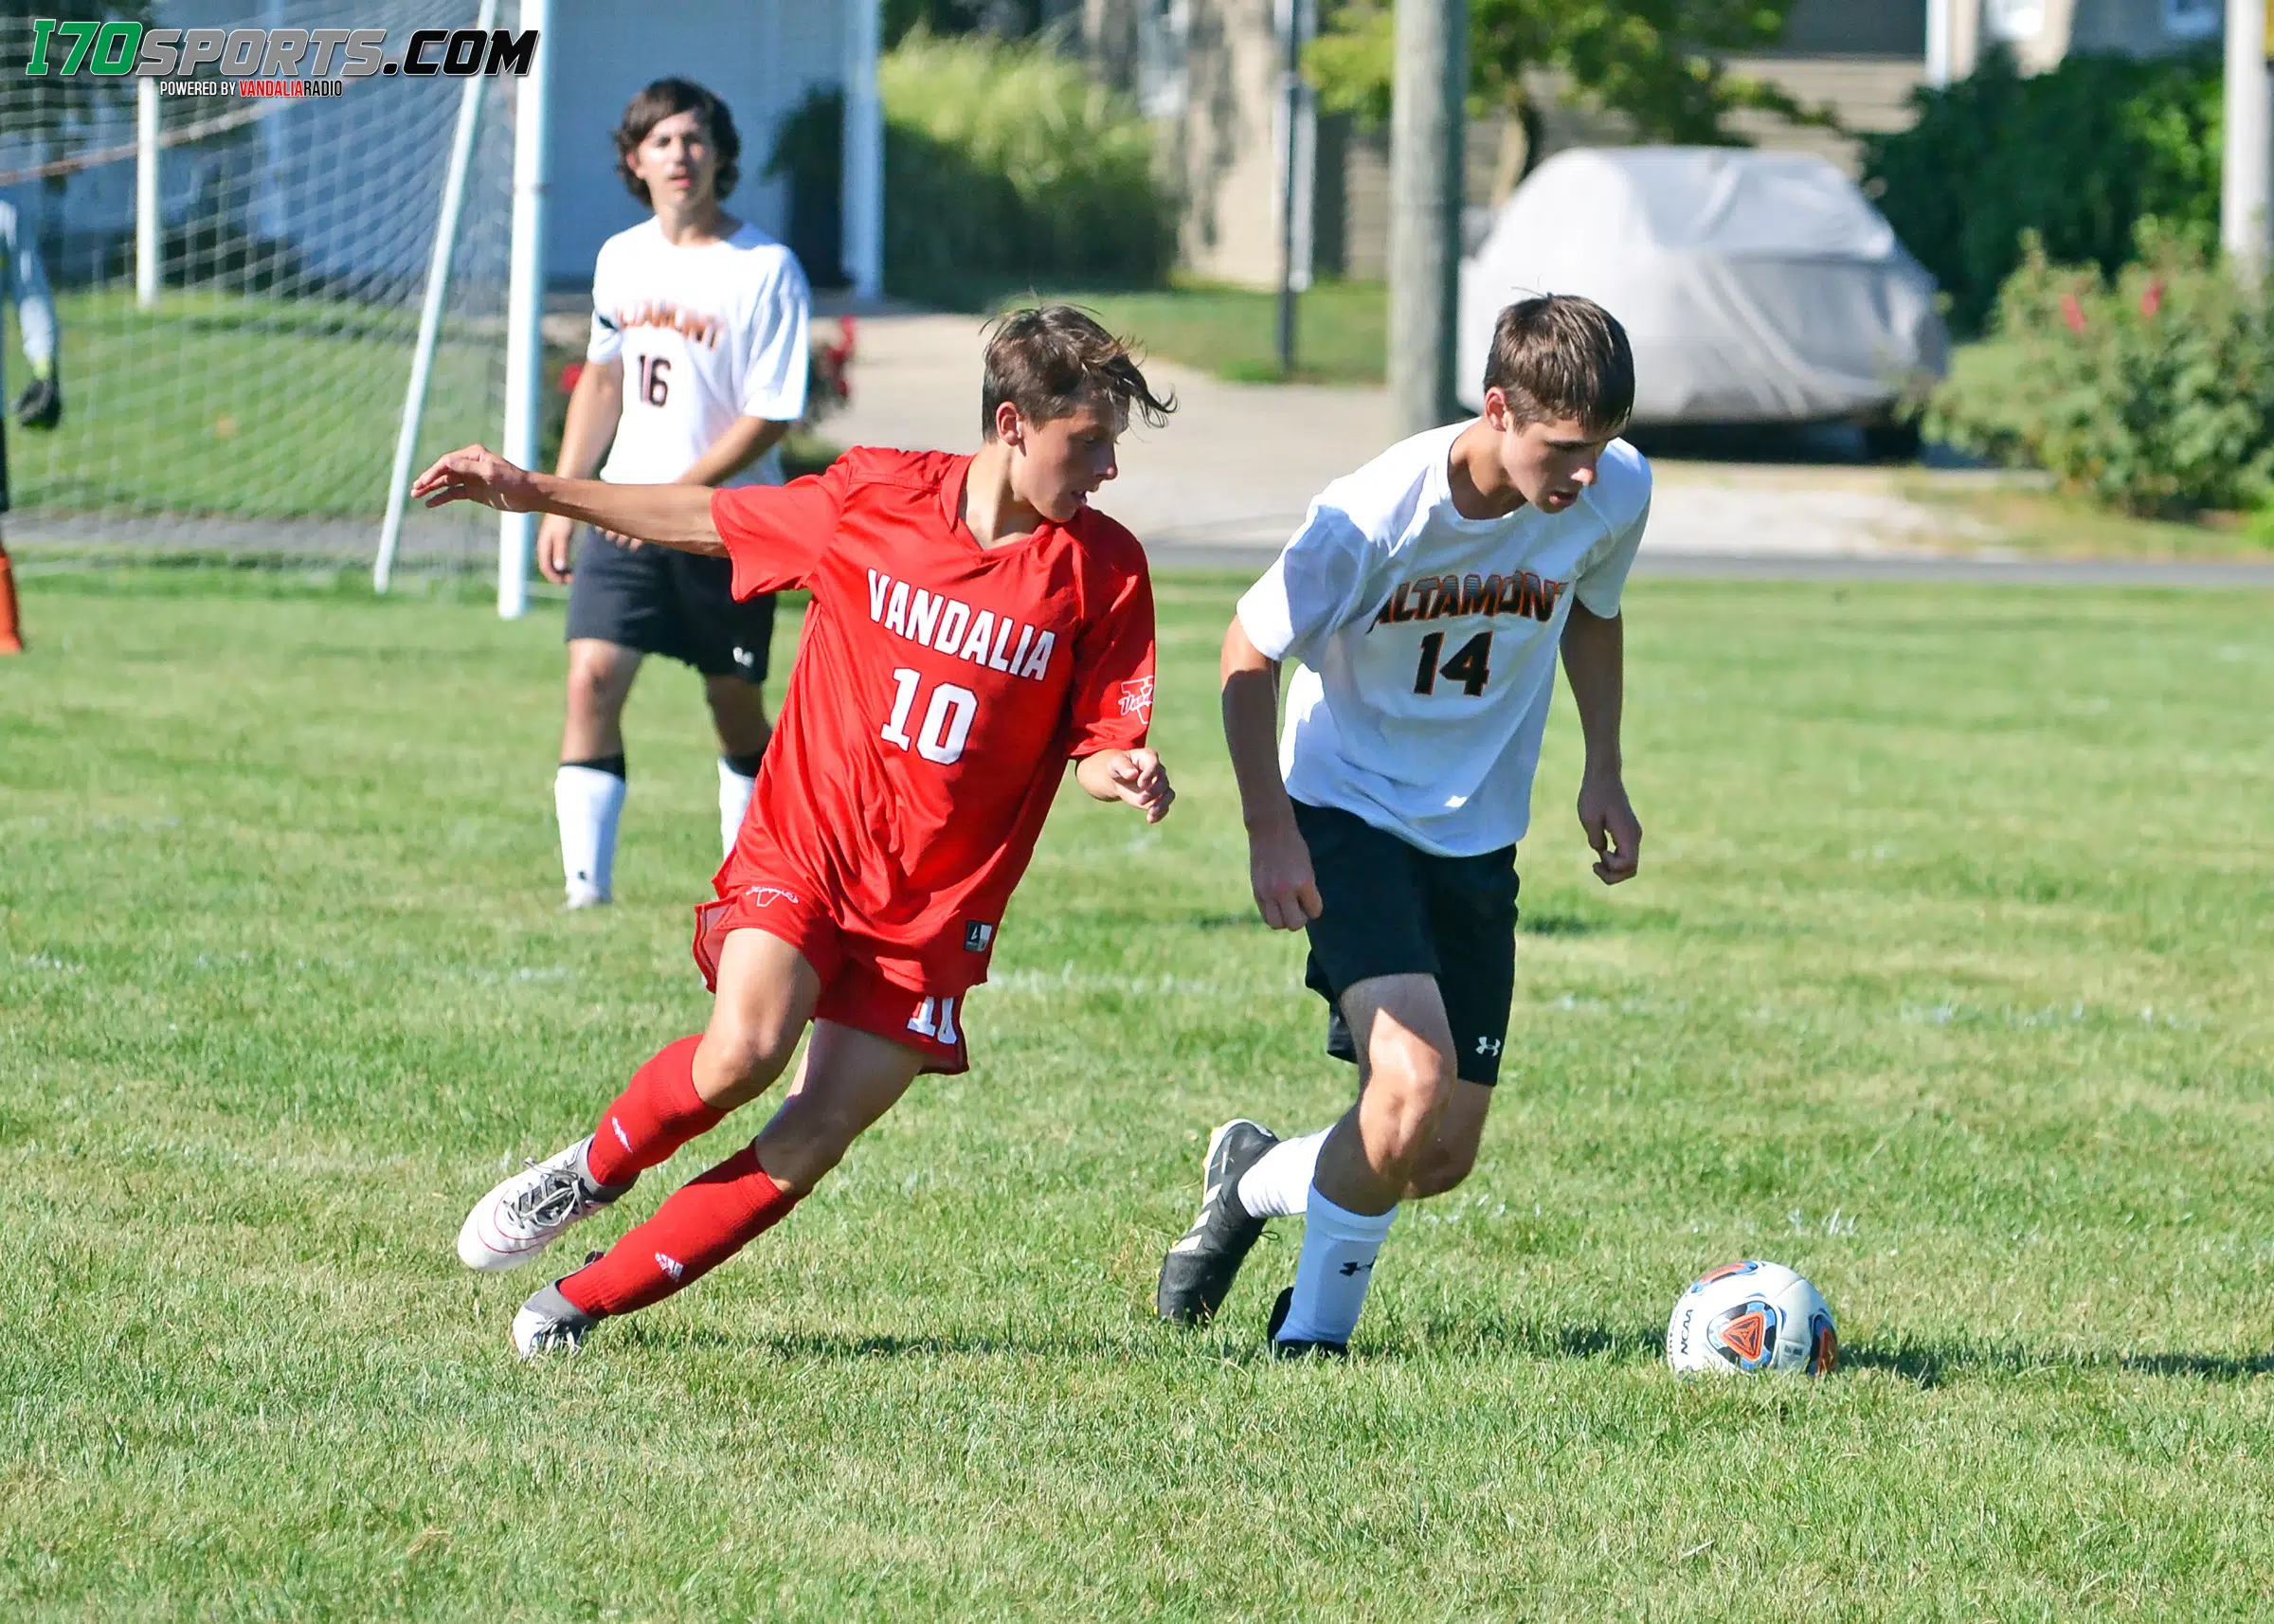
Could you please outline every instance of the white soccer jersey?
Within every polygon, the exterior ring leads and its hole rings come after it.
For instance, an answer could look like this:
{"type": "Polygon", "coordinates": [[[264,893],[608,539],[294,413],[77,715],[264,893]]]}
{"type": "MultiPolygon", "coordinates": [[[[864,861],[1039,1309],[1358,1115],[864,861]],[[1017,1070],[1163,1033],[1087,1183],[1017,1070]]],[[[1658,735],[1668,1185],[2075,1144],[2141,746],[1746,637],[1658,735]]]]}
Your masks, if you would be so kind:
{"type": "MultiPolygon", "coordinates": [[[[808,361],[809,292],[795,255],[754,226],[745,224],[728,240],[693,246],[674,246],[654,219],[610,238],[600,250],[593,283],[594,315],[587,359],[593,364],[621,360],[624,370],[622,416],[601,478],[622,483],[660,483],[677,479],[741,416],[793,423],[804,413],[808,361]]],[[[779,484],[783,478],[778,451],[771,451],[726,481],[727,485],[779,484]]]]}
{"type": "Polygon", "coordinates": [[[1517,841],[1527,830],[1532,783],[1572,597],[1600,617],[1613,617],[1648,518],[1651,478],[1647,461],[1624,441],[1613,441],[1578,502],[1559,514],[1526,506],[1505,517],[1472,521],[1456,512],[1448,480],[1451,449],[1464,424],[1409,438],[1322,493],[1279,559],[1238,603],[1247,636],[1266,657],[1302,662],[1289,684],[1280,764],[1290,794],[1299,801],[1345,810],[1433,855],[1483,855],[1517,841]]]}

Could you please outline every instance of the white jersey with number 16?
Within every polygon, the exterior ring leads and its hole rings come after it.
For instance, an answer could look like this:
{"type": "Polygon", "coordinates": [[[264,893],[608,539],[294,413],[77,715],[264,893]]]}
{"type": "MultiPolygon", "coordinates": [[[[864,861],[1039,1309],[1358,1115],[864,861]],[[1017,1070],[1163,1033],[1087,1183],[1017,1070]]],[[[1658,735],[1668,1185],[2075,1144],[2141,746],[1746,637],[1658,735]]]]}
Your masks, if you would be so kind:
{"type": "MultiPolygon", "coordinates": [[[[729,239],[693,246],[673,245],[653,219],[609,239],[600,250],[593,283],[594,313],[587,360],[598,364],[621,359],[624,375],[622,417],[601,478],[619,483],[660,483],[677,479],[741,416],[793,423],[804,413],[808,360],[809,292],[803,273],[791,250],[747,223],[729,239]]],[[[771,452],[724,482],[731,485],[780,484],[783,478],[778,453],[771,452]]]]}

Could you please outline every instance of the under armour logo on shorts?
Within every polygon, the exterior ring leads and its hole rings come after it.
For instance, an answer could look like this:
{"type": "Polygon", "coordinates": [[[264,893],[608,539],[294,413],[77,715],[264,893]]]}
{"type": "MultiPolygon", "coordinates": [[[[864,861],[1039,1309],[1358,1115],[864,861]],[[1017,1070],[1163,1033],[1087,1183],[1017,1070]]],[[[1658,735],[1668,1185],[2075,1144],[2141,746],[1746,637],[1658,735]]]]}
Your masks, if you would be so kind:
{"type": "Polygon", "coordinates": [[[1479,1037],[1476,1040],[1476,1054],[1480,1056],[1497,1056],[1502,1052],[1503,1044],[1501,1039],[1486,1037],[1479,1037]]]}

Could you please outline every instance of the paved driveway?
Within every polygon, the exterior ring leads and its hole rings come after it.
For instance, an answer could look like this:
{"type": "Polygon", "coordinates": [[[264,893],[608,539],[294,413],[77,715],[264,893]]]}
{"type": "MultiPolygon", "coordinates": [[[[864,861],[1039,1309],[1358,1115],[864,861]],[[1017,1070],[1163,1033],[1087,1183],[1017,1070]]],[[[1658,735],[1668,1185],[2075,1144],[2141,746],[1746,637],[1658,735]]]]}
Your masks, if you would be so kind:
{"type": "MultiPolygon", "coordinates": [[[[1666,574],[2274,586],[2274,567],[2242,563],[2115,563],[2000,557],[1994,533],[1903,497],[1887,469],[1832,465],[1796,466],[1656,460],[1657,492],[1640,569],[1666,574]]],[[[1147,377],[1175,390],[1180,407],[1165,428],[1134,427],[1122,442],[1122,475],[1100,494],[1097,505],[1134,530],[1159,563],[1250,569],[1267,563],[1301,521],[1310,497],[1329,480],[1359,466],[1391,442],[1387,396],[1379,389],[1232,384],[1171,363],[1148,364],[1147,377]]],[[[969,450],[980,436],[981,320],[966,315],[874,316],[861,320],[853,405],[823,429],[840,442],[969,450]]]]}

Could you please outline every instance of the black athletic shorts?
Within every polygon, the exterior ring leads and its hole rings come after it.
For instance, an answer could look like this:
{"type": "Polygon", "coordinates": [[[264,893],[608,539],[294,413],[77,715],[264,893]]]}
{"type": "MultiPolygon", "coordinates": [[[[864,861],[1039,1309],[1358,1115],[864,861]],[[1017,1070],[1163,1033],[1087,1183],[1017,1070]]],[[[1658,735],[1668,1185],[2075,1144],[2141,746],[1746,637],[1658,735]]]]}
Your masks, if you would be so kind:
{"type": "Polygon", "coordinates": [[[737,604],[731,592],[731,566],[729,558],[689,554],[659,546],[624,547],[586,527],[579,535],[565,634],[568,640],[594,639],[682,661],[705,676],[734,676],[756,685],[767,677],[775,602],[769,593],[737,604]]]}
{"type": "Polygon", "coordinates": [[[1437,979],[1456,1049],[1458,1076],[1489,1087],[1496,1083],[1512,1001],[1518,892],[1514,846],[1476,857],[1450,857],[1430,855],[1346,812],[1296,803],[1293,807],[1311,862],[1324,911],[1308,928],[1310,947],[1305,983],[1329,1003],[1327,1053],[1355,1065],[1358,1054],[1338,999],[1343,991],[1364,980],[1393,974],[1430,974],[1437,979]]]}
{"type": "Polygon", "coordinates": [[[4,429],[0,429],[0,514],[5,514],[10,511],[10,507],[6,453],[6,442],[4,429]]]}

